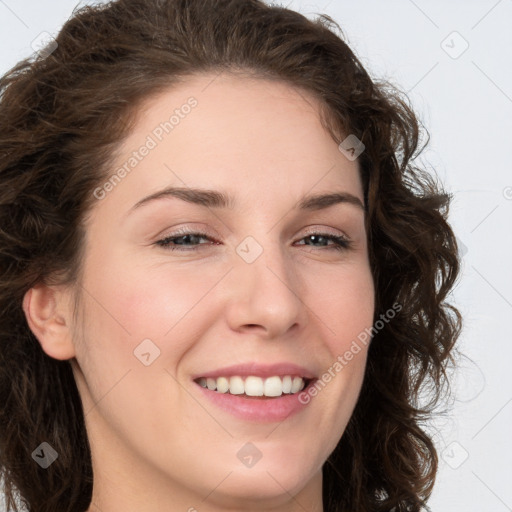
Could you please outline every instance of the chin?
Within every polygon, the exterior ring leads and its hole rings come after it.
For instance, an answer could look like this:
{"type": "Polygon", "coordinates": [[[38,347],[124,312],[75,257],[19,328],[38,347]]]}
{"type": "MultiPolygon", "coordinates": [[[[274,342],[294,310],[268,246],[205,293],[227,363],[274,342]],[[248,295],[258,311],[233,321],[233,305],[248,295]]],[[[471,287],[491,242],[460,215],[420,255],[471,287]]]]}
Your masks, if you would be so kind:
{"type": "Polygon", "coordinates": [[[290,501],[291,497],[296,495],[306,486],[313,476],[297,472],[290,472],[290,468],[282,468],[280,472],[274,472],[270,470],[252,468],[246,470],[238,469],[233,471],[215,491],[208,500],[214,501],[227,507],[234,507],[242,501],[246,507],[251,503],[263,505],[268,509],[281,506],[290,501]]]}
{"type": "Polygon", "coordinates": [[[321,478],[321,464],[315,465],[313,461],[307,462],[303,460],[298,462],[295,454],[275,454],[264,456],[250,467],[245,467],[241,464],[236,464],[229,470],[213,471],[216,477],[215,485],[219,486],[211,496],[229,506],[241,501],[245,504],[253,501],[256,503],[267,502],[268,508],[277,507],[288,501],[302,490],[315,478],[321,478]],[[226,479],[218,485],[224,475],[226,479]]]}

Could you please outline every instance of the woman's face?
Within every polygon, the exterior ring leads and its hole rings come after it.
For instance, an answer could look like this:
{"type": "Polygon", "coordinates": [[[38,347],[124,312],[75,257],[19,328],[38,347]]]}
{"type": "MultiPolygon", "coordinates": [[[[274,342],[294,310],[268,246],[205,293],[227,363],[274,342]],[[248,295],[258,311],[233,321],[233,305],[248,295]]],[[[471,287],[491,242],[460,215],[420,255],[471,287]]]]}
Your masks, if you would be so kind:
{"type": "Polygon", "coordinates": [[[111,500],[139,505],[138,510],[159,510],[172,503],[176,510],[207,510],[229,506],[283,510],[288,501],[311,509],[321,490],[321,467],[341,437],[357,401],[363,378],[367,348],[363,347],[349,359],[344,356],[359,333],[373,324],[374,292],[367,251],[362,190],[357,161],[346,158],[320,123],[316,100],[282,83],[224,75],[204,75],[192,78],[147,103],[110,172],[117,176],[94,192],[97,201],[88,219],[83,269],[81,323],[74,328],[75,360],[72,365],[83,402],[96,480],[93,501],[100,508],[111,500]],[[341,201],[324,200],[301,207],[312,196],[339,193],[341,201]],[[304,384],[320,388],[316,393],[289,393],[304,384]],[[219,193],[230,197],[230,205],[221,204],[219,193]],[[192,189],[215,191],[215,197],[192,189]]]}

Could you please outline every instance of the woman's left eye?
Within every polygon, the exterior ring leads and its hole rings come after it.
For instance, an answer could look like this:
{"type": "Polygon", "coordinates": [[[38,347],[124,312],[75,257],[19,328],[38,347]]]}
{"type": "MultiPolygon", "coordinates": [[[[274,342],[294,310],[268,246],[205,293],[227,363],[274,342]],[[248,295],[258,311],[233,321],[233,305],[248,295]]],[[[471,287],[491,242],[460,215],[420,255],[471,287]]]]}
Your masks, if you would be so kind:
{"type": "MultiPolygon", "coordinates": [[[[155,245],[162,247],[167,250],[176,251],[195,251],[199,245],[208,245],[198,243],[198,239],[206,239],[212,241],[214,240],[206,234],[198,232],[190,232],[177,235],[177,234],[169,236],[155,242],[155,245]]],[[[330,250],[334,249],[340,251],[348,249],[352,246],[352,242],[344,236],[339,236],[326,233],[318,233],[309,233],[300,240],[308,240],[313,243],[306,243],[300,245],[311,245],[323,241],[332,241],[333,245],[321,245],[330,250]]],[[[214,241],[215,245],[218,243],[214,241]]]]}
{"type": "MultiPolygon", "coordinates": [[[[322,239],[333,242],[333,245],[329,246],[323,246],[328,249],[332,249],[340,251],[348,249],[352,247],[352,242],[347,238],[345,236],[335,235],[324,233],[312,233],[307,235],[300,240],[313,240],[313,242],[317,242],[322,239]]],[[[310,244],[304,244],[307,245],[312,245],[310,244]]]]}

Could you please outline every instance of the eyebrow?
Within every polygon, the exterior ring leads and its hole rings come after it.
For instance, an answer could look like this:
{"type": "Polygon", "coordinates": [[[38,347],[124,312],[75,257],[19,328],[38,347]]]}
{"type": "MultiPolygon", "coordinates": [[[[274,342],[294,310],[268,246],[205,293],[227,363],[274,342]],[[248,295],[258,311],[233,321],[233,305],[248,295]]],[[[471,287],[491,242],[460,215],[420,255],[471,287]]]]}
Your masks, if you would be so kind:
{"type": "MultiPolygon", "coordinates": [[[[174,197],[190,203],[209,208],[224,208],[233,209],[236,203],[233,197],[225,193],[216,190],[192,188],[173,187],[169,187],[143,198],[130,208],[129,213],[150,202],[164,198],[174,197]]],[[[299,201],[295,208],[304,211],[316,211],[328,208],[333,205],[343,203],[355,206],[365,211],[365,207],[359,198],[352,194],[343,191],[337,192],[320,194],[305,196],[299,201]]]]}

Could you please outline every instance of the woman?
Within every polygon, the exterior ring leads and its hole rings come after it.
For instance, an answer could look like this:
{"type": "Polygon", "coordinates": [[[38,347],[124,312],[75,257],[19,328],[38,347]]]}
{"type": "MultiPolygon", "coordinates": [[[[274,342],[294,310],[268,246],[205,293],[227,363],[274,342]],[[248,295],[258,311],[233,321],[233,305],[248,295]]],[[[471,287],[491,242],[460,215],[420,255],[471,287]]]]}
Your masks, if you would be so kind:
{"type": "Polygon", "coordinates": [[[316,511],[418,511],[424,509],[437,473],[437,451],[422,425],[441,396],[445,369],[462,324],[458,311],[445,300],[460,271],[455,236],[446,221],[449,198],[429,175],[411,166],[419,141],[418,121],[401,95],[372,80],[325,16],[313,22],[295,12],[253,0],[122,0],[80,10],[65,24],[54,44],[32,61],[22,61],[0,81],[1,229],[0,458],[9,505],[14,507],[17,494],[31,511],[316,511]],[[431,399],[426,405],[419,395],[427,388],[431,399]]]}

